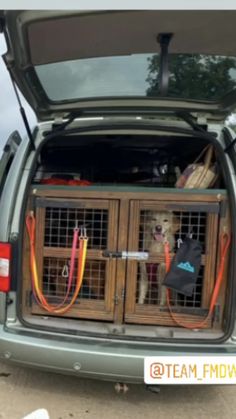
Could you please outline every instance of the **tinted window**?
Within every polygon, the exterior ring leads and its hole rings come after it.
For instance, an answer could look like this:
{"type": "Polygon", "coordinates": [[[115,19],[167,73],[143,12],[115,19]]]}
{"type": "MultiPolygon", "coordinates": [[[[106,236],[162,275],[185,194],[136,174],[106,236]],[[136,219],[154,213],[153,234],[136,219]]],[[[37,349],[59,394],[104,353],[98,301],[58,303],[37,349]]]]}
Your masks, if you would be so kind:
{"type": "MultiPolygon", "coordinates": [[[[145,96],[159,97],[159,81],[160,59],[159,54],[135,54],[137,55],[83,59],[36,66],[36,72],[43,87],[48,97],[53,101],[71,100],[96,97],[145,96]]],[[[170,77],[168,97],[215,101],[236,87],[236,57],[213,56],[207,55],[173,54],[169,56],[169,65],[170,77]]]]}

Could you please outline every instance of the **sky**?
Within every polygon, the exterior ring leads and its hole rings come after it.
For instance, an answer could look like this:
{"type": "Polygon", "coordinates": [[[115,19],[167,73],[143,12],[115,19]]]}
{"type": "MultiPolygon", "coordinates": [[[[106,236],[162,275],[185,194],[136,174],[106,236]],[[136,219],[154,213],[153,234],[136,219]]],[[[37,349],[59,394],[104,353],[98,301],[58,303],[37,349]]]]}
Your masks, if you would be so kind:
{"type": "MultiPolygon", "coordinates": [[[[4,63],[2,57],[0,57],[0,154],[9,136],[14,130],[18,130],[23,138],[26,134],[26,133],[19,110],[19,108],[13,88],[8,72],[4,63]]],[[[22,102],[28,117],[31,127],[35,126],[36,120],[35,114],[21,95],[22,102]]],[[[4,37],[0,33],[0,56],[6,51],[6,47],[4,37]]]]}

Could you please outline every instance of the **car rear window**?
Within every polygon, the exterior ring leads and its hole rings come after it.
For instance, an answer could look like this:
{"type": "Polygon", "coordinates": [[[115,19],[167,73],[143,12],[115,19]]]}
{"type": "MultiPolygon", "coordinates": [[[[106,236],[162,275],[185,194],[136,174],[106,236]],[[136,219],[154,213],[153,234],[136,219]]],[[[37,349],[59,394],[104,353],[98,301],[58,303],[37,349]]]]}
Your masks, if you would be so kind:
{"type": "MultiPolygon", "coordinates": [[[[125,97],[160,97],[160,85],[159,81],[160,65],[160,54],[136,54],[132,55],[82,59],[35,66],[36,74],[46,94],[51,101],[59,102],[90,98],[125,97]]],[[[195,100],[217,101],[231,91],[236,88],[236,57],[195,54],[169,54],[169,82],[168,97],[195,100]]]]}

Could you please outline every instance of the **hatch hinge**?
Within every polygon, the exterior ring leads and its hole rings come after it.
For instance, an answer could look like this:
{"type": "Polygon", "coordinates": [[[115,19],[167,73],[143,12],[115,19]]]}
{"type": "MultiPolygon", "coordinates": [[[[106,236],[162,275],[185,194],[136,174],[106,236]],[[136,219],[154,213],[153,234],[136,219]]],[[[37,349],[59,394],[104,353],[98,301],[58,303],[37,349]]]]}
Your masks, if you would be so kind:
{"type": "Polygon", "coordinates": [[[124,301],[125,299],[125,288],[123,288],[121,294],[121,300],[124,301]]]}
{"type": "Polygon", "coordinates": [[[64,114],[58,116],[54,118],[54,121],[52,125],[53,132],[63,131],[66,127],[70,125],[75,119],[80,117],[82,116],[82,112],[80,111],[75,112],[77,113],[71,113],[66,115],[64,114]]]}
{"type": "Polygon", "coordinates": [[[204,115],[197,115],[197,119],[196,121],[198,125],[202,126],[207,125],[207,117],[204,115]]]}
{"type": "Polygon", "coordinates": [[[214,322],[218,323],[220,320],[221,308],[220,304],[216,304],[214,309],[213,318],[213,322],[214,322]]]}
{"type": "Polygon", "coordinates": [[[54,118],[53,125],[56,125],[54,126],[62,124],[65,122],[65,118],[64,120],[63,116],[58,116],[54,118]]]}
{"type": "Polygon", "coordinates": [[[118,293],[117,295],[116,293],[114,297],[113,301],[114,299],[114,304],[117,305],[118,305],[120,301],[123,302],[124,302],[125,296],[125,288],[123,288],[119,297],[118,293]]]}
{"type": "Polygon", "coordinates": [[[119,297],[117,293],[116,296],[115,294],[113,301],[114,299],[114,304],[117,305],[119,304],[119,297]]]}
{"type": "Polygon", "coordinates": [[[32,306],[32,292],[29,290],[27,290],[25,296],[25,305],[27,308],[31,308],[32,306]]]}

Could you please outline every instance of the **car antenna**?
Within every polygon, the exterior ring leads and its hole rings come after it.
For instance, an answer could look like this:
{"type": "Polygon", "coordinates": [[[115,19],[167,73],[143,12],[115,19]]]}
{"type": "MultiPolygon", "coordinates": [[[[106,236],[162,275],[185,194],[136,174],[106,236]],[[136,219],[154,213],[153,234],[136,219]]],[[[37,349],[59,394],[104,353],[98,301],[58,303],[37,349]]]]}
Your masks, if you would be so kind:
{"type": "Polygon", "coordinates": [[[30,144],[33,150],[35,150],[35,145],[33,137],[29,124],[24,107],[23,107],[16,85],[10,72],[9,72],[15,94],[19,105],[19,109],[26,129],[27,134],[29,138],[30,144]]]}
{"type": "Polygon", "coordinates": [[[159,92],[161,96],[166,96],[168,91],[169,81],[169,69],[168,50],[169,44],[173,36],[173,33],[159,33],[157,37],[157,41],[160,45],[160,61],[159,82],[159,92]]]}

